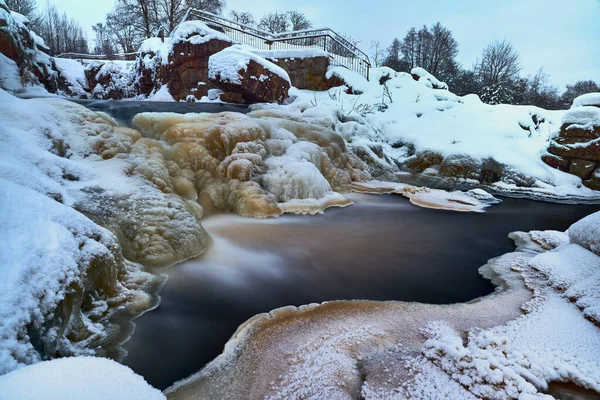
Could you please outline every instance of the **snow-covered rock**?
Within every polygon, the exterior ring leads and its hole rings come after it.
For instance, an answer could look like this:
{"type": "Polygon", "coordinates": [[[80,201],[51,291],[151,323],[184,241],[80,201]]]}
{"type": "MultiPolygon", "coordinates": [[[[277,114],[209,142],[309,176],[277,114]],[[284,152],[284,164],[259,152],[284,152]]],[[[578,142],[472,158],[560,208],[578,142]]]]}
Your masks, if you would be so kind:
{"type": "Polygon", "coordinates": [[[257,55],[248,46],[234,45],[210,56],[208,64],[208,77],[210,81],[230,91],[242,93],[243,97],[249,102],[283,102],[288,96],[288,91],[291,86],[291,82],[288,73],[278,66],[262,57],[257,55]]]}

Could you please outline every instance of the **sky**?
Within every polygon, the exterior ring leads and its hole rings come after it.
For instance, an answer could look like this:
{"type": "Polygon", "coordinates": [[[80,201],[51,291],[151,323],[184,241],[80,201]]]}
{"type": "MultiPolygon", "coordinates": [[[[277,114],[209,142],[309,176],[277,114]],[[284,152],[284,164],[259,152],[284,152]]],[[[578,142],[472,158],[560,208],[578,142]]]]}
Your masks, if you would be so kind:
{"type": "MultiPolygon", "coordinates": [[[[487,44],[497,39],[509,39],[521,55],[522,75],[535,74],[541,67],[549,75],[552,83],[563,90],[565,85],[583,79],[590,79],[600,82],[600,0],[373,0],[227,0],[226,14],[232,9],[251,12],[256,19],[268,12],[294,9],[304,12],[313,23],[314,28],[328,27],[342,34],[347,34],[360,41],[359,46],[370,56],[369,48],[372,41],[379,41],[383,47],[387,47],[394,37],[402,38],[411,26],[431,25],[438,21],[451,30],[459,45],[458,61],[465,67],[470,68],[487,44]]],[[[115,0],[48,0],[70,16],[78,20],[88,33],[88,39],[94,38],[90,26],[103,20],[106,13],[112,9],[115,0]]],[[[47,0],[37,0],[43,4],[47,0]]]]}

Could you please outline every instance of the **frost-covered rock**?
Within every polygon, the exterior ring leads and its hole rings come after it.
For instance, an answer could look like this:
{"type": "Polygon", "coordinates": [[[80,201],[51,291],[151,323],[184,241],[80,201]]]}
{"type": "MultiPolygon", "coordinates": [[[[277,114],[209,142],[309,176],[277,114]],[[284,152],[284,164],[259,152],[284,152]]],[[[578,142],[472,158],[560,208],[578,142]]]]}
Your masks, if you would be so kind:
{"type": "Polygon", "coordinates": [[[127,367],[107,359],[86,357],[68,358],[42,362],[10,373],[0,377],[0,396],[5,400],[78,400],[83,398],[91,400],[161,400],[166,398],[159,390],[153,388],[140,376],[127,367]]]}
{"type": "Polygon", "coordinates": [[[216,54],[210,56],[208,65],[209,69],[208,74],[209,80],[229,91],[240,92],[249,103],[260,102],[283,102],[288,96],[288,91],[291,86],[291,82],[288,73],[278,66],[253,52],[247,46],[235,45],[223,50],[216,54]]]}

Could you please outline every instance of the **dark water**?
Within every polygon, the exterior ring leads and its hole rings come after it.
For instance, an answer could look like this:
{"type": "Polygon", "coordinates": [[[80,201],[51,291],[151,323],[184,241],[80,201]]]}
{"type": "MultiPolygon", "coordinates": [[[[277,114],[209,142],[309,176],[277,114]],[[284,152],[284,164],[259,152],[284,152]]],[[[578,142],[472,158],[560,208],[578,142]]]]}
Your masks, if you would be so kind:
{"type": "Polygon", "coordinates": [[[251,220],[233,216],[211,216],[202,222],[215,238],[215,246],[199,259],[187,262],[168,270],[169,279],[161,292],[161,306],[137,319],[136,332],[126,346],[129,354],[123,361],[154,386],[162,389],[195,372],[218,355],[238,326],[253,315],[287,305],[296,305],[340,299],[398,300],[437,303],[463,302],[490,293],[494,288],[476,272],[489,259],[515,249],[507,234],[516,230],[565,230],[575,221],[598,210],[599,206],[563,205],[515,199],[506,199],[483,214],[459,213],[419,208],[411,205],[403,197],[390,195],[354,195],[356,204],[346,209],[331,209],[321,216],[285,216],[275,220],[251,220]]]}
{"type": "Polygon", "coordinates": [[[245,113],[249,111],[248,106],[216,103],[198,103],[176,102],[160,102],[138,101],[91,100],[86,100],[69,98],[69,100],[80,104],[93,111],[103,111],[110,115],[121,123],[130,126],[134,116],[142,112],[170,112],[182,114],[189,113],[200,113],[204,112],[213,113],[217,113],[227,111],[245,113]]]}

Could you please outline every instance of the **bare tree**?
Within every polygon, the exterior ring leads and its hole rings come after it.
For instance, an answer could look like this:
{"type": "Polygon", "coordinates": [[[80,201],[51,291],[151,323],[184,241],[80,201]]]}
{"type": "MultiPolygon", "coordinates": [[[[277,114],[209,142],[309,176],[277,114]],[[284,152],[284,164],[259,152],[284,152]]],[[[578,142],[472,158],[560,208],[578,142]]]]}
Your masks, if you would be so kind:
{"type": "Polygon", "coordinates": [[[305,14],[297,10],[287,11],[287,16],[289,20],[292,32],[293,31],[305,30],[312,27],[312,22],[307,18],[305,14]]]}
{"type": "Polygon", "coordinates": [[[373,64],[372,67],[377,67],[381,66],[384,60],[384,54],[383,50],[379,41],[371,41],[370,44],[371,56],[371,60],[373,64]]]}
{"type": "Polygon", "coordinates": [[[254,18],[252,14],[248,12],[238,12],[234,10],[232,10],[229,15],[229,18],[235,22],[245,25],[250,26],[254,26],[255,22],[254,18]]]}
{"type": "Polygon", "coordinates": [[[36,0],[5,0],[7,6],[9,10],[16,12],[25,16],[32,21],[36,16],[37,4],[36,0]]]}
{"type": "Polygon", "coordinates": [[[396,37],[392,42],[392,43],[387,49],[386,54],[383,60],[383,64],[382,65],[393,69],[396,71],[404,71],[407,69],[406,62],[402,59],[401,50],[402,46],[400,41],[396,37]]]}
{"type": "Polygon", "coordinates": [[[115,9],[106,16],[106,27],[109,37],[109,41],[113,41],[110,36],[114,37],[116,43],[122,52],[127,53],[135,52],[139,47],[143,38],[139,31],[129,22],[129,14],[122,4],[117,3],[115,9]]]}
{"type": "Polygon", "coordinates": [[[110,35],[107,27],[102,23],[98,23],[92,27],[92,28],[96,36],[95,41],[96,45],[94,49],[94,54],[100,54],[105,55],[110,59],[114,54],[114,50],[110,39],[110,35]]]}
{"type": "Polygon", "coordinates": [[[287,13],[282,13],[275,11],[263,16],[259,21],[258,28],[272,33],[278,33],[285,32],[289,30],[289,22],[287,13]]]}
{"type": "Polygon", "coordinates": [[[87,43],[87,39],[80,25],[74,19],[70,18],[64,13],[60,14],[57,8],[48,2],[46,9],[43,13],[38,15],[36,25],[31,27],[44,41],[47,46],[50,55],[54,55],[71,52],[80,53],[88,53],[87,43]]]}
{"type": "Polygon", "coordinates": [[[476,67],[478,73],[484,86],[490,86],[509,83],[517,78],[521,69],[520,64],[520,59],[519,55],[510,42],[506,40],[495,41],[487,46],[483,51],[481,60],[476,67]]]}

